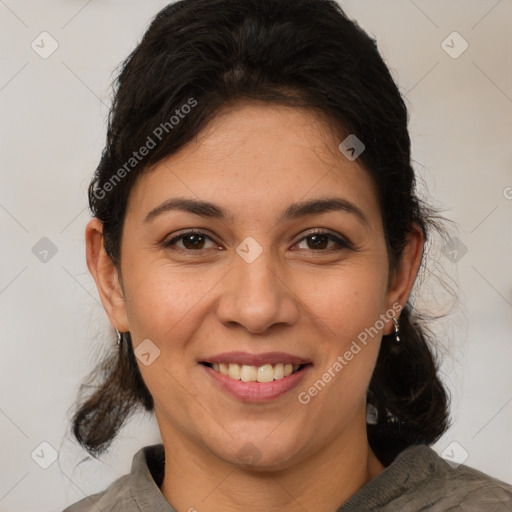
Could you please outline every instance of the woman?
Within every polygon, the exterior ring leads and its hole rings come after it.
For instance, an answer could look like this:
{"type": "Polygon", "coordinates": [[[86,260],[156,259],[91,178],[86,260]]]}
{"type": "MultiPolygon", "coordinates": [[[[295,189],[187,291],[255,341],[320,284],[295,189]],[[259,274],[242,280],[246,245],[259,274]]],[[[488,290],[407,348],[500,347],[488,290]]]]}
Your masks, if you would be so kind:
{"type": "Polygon", "coordinates": [[[373,41],[330,0],[183,0],[162,9],[122,68],[109,121],[106,147],[88,193],[94,217],[86,228],[87,261],[112,326],[118,331],[118,350],[96,370],[102,380],[97,391],[82,400],[72,421],[76,438],[92,455],[103,453],[131,412],[139,405],[156,414],[163,444],[145,447],[135,455],[131,473],[117,480],[109,488],[70,507],[66,511],[309,511],[322,512],[365,510],[391,511],[512,510],[512,487],[470,468],[450,466],[429,447],[448,427],[448,402],[428,340],[408,301],[422,262],[424,245],[431,229],[437,227],[433,213],[416,198],[405,105],[373,41]]]}

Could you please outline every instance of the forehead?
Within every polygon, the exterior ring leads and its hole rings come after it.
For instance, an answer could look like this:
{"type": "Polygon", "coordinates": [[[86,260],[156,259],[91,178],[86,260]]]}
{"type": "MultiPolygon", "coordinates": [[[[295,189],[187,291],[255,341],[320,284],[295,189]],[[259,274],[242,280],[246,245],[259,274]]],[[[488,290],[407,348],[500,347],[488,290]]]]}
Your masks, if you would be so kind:
{"type": "Polygon", "coordinates": [[[172,197],[187,197],[209,201],[222,206],[237,215],[245,214],[260,217],[266,213],[281,211],[288,204],[320,196],[341,196],[357,204],[370,217],[379,215],[377,192],[368,171],[357,161],[349,161],[338,149],[339,137],[322,117],[309,109],[261,104],[242,104],[221,111],[197,137],[184,148],[145,172],[137,181],[130,195],[129,213],[135,209],[141,215],[172,197]]]}

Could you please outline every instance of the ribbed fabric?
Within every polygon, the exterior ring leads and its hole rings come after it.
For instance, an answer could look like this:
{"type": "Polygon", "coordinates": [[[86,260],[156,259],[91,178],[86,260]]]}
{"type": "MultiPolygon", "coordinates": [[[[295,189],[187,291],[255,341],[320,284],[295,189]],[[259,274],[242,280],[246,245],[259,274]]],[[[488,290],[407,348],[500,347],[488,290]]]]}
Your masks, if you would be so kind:
{"type": "MultiPolygon", "coordinates": [[[[456,468],[451,466],[426,445],[418,445],[406,449],[386,468],[376,477],[362,487],[344,504],[335,511],[337,512],[512,512],[512,486],[463,465],[456,468]]],[[[163,444],[157,444],[142,448],[134,456],[130,474],[122,476],[114,482],[104,491],[86,498],[64,510],[66,512],[176,512],[158,489],[163,480],[165,455],[163,444]]]]}

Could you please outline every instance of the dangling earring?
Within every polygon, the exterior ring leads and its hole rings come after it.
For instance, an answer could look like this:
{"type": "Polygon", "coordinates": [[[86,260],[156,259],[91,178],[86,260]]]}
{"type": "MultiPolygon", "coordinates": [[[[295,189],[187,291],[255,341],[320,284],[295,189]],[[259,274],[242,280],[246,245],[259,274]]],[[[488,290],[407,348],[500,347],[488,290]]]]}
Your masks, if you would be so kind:
{"type": "Polygon", "coordinates": [[[119,330],[116,329],[117,337],[117,343],[120,349],[123,339],[122,335],[119,330]]]}
{"type": "Polygon", "coordinates": [[[392,318],[394,326],[395,334],[395,339],[397,343],[401,343],[400,342],[399,322],[397,318],[393,316],[392,318]]]}

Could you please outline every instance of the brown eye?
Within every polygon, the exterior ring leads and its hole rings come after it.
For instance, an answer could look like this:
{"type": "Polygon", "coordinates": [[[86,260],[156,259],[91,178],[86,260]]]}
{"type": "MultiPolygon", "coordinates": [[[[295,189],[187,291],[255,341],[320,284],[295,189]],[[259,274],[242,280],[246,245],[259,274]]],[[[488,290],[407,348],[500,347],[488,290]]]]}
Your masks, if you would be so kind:
{"type": "Polygon", "coordinates": [[[299,246],[305,242],[307,247],[298,247],[302,249],[317,251],[324,251],[326,252],[332,249],[337,250],[345,248],[349,248],[349,244],[341,239],[329,233],[319,232],[315,232],[309,234],[302,239],[298,242],[299,246]],[[328,246],[331,241],[334,245],[328,246]]]}
{"type": "Polygon", "coordinates": [[[186,249],[203,249],[205,241],[205,236],[203,235],[192,233],[194,234],[189,234],[182,237],[182,241],[183,245],[186,249]]]}
{"type": "Polygon", "coordinates": [[[330,238],[325,235],[318,235],[314,234],[316,235],[311,235],[305,238],[308,242],[308,248],[313,249],[325,249],[327,246],[330,240],[328,239],[330,238]]]}
{"type": "Polygon", "coordinates": [[[184,233],[172,239],[164,244],[166,248],[167,247],[176,246],[178,249],[191,252],[196,251],[206,250],[215,246],[215,244],[213,244],[213,240],[205,234],[201,232],[189,231],[191,232],[184,233]],[[212,242],[212,247],[205,247],[206,242],[208,241],[212,242]],[[178,244],[181,242],[181,245],[178,244]]]}

